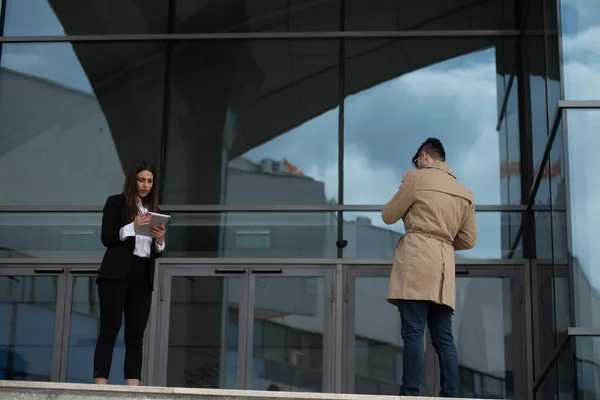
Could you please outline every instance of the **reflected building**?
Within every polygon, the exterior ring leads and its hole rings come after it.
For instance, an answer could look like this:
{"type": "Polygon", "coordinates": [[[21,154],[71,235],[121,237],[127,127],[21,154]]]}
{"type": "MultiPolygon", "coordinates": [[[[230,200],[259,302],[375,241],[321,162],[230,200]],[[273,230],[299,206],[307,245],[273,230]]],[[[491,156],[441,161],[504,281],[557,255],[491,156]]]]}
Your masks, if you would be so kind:
{"type": "MultiPolygon", "coordinates": [[[[474,249],[457,253],[457,306],[453,327],[460,358],[460,396],[474,398],[594,398],[600,389],[598,380],[600,321],[593,313],[600,301],[600,277],[593,266],[599,256],[592,231],[600,222],[595,191],[597,107],[597,8],[591,0],[555,0],[425,1],[408,6],[399,0],[254,1],[107,1],[0,0],[0,285],[0,379],[90,382],[99,311],[94,278],[104,251],[99,239],[102,207],[107,195],[120,192],[127,169],[135,159],[148,159],[158,166],[161,210],[173,216],[168,230],[167,251],[159,263],[154,301],[146,336],[144,381],[150,385],[397,395],[401,380],[403,349],[397,310],[385,301],[395,245],[405,232],[402,223],[387,227],[381,220],[381,208],[394,194],[417,146],[428,136],[441,138],[456,176],[474,191],[480,240],[474,249]]],[[[422,394],[437,395],[439,367],[428,338],[422,394]]],[[[121,384],[124,347],[121,331],[115,351],[112,381],[121,384]]]]}

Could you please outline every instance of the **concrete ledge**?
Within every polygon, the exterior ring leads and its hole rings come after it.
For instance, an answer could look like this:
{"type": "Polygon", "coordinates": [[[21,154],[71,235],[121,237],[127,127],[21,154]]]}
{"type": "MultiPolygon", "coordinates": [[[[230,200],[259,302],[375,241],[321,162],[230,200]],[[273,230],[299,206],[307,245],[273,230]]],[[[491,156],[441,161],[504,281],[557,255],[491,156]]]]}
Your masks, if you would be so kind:
{"type": "Polygon", "coordinates": [[[401,398],[407,400],[423,400],[427,397],[412,397],[382,396],[347,394],[287,392],[235,390],[158,387],[150,387],[146,386],[134,387],[115,385],[74,384],[64,383],[33,382],[13,381],[0,381],[0,399],[5,400],[120,400],[129,399],[152,400],[189,400],[202,398],[204,400],[268,400],[276,399],[305,400],[397,400],[401,398]]]}

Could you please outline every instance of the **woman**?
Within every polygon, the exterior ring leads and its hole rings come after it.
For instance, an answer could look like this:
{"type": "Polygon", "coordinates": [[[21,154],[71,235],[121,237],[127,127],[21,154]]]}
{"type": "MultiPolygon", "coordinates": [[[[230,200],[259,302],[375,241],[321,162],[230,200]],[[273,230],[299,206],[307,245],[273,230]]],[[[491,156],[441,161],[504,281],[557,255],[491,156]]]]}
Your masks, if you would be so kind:
{"type": "Polygon", "coordinates": [[[165,248],[164,238],[166,230],[163,225],[149,228],[153,238],[136,234],[140,228],[151,223],[152,217],[148,212],[158,212],[158,188],[155,168],[148,161],[138,161],[130,169],[125,181],[123,194],[110,196],[107,200],[103,212],[101,238],[103,245],[107,248],[98,274],[97,281],[100,309],[100,330],[96,345],[94,359],[94,383],[99,384],[106,384],[109,376],[114,345],[121,326],[123,313],[125,317],[125,339],[126,351],[124,369],[126,384],[136,386],[140,384],[141,377],[143,337],[150,311],[154,277],[154,260],[161,255],[165,248]]]}

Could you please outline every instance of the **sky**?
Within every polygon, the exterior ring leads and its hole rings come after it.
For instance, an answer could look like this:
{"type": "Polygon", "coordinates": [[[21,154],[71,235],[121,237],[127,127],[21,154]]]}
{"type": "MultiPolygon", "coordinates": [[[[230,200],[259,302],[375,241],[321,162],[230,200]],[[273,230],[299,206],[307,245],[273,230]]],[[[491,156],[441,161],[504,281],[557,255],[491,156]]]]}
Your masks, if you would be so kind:
{"type": "MultiPolygon", "coordinates": [[[[397,189],[403,173],[412,168],[410,160],[419,144],[428,136],[439,137],[445,144],[449,163],[461,181],[473,191],[477,204],[501,204],[500,147],[499,135],[496,131],[498,98],[495,48],[489,47],[417,70],[347,97],[345,104],[344,204],[385,204],[397,189]]],[[[600,269],[595,267],[595,261],[600,259],[600,246],[595,246],[590,238],[593,227],[600,226],[600,213],[595,206],[600,195],[594,174],[584,173],[600,167],[597,158],[588,156],[590,148],[598,148],[596,129],[600,124],[600,112],[569,112],[569,144],[574,252],[595,287],[600,288],[600,269]]],[[[338,109],[333,109],[246,153],[245,157],[257,161],[263,158],[287,159],[313,178],[325,182],[326,197],[337,199],[338,185],[337,149],[338,109]]],[[[569,0],[562,2],[562,14],[565,90],[567,99],[600,99],[600,21],[600,3],[592,0],[569,0]]],[[[70,44],[63,43],[21,45],[7,44],[3,46],[2,66],[45,78],[91,94],[92,88],[70,44]]],[[[8,1],[5,35],[37,34],[42,35],[64,35],[64,31],[46,0],[8,1]]],[[[479,249],[491,249],[476,254],[497,257],[500,240],[500,215],[488,214],[481,217],[479,249]]],[[[384,226],[377,213],[364,213],[377,225],[384,226]]],[[[402,231],[401,223],[391,229],[402,231]]],[[[509,124],[517,123],[512,115],[509,124]]],[[[518,188],[517,181],[510,185],[518,188]]]]}

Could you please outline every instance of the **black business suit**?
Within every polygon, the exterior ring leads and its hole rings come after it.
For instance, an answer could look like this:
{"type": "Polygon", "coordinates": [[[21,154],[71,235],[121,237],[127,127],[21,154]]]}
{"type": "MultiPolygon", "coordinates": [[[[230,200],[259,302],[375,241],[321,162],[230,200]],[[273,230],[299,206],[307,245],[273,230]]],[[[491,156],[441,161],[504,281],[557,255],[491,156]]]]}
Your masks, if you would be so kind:
{"type": "Polygon", "coordinates": [[[108,379],[115,342],[121,327],[123,312],[125,316],[125,336],[126,352],[124,370],[126,379],[141,379],[143,336],[150,310],[154,277],[154,262],[163,252],[158,252],[153,238],[147,251],[148,239],[139,238],[140,242],[136,243],[136,236],[130,236],[121,241],[120,230],[133,222],[132,218],[126,210],[124,194],[108,197],[103,212],[101,238],[103,245],[107,247],[96,281],[100,303],[100,330],[94,356],[94,377],[108,379]],[[144,255],[142,256],[134,255],[135,250],[144,255]]]}

